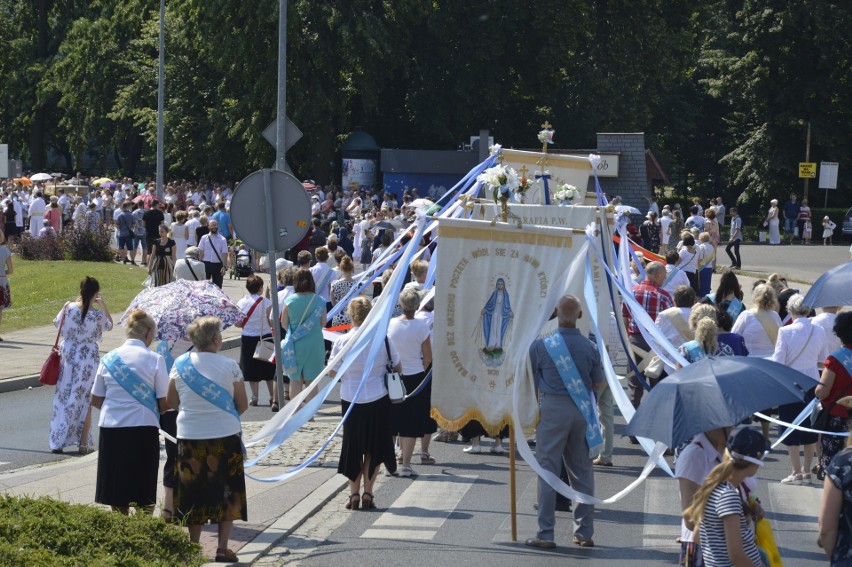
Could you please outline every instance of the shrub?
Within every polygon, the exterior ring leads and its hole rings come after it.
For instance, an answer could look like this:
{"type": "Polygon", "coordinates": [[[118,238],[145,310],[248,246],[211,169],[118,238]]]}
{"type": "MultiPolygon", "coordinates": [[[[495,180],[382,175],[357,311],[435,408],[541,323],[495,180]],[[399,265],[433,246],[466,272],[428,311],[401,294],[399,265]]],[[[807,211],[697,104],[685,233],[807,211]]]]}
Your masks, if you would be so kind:
{"type": "Polygon", "coordinates": [[[31,260],[63,260],[63,255],[62,244],[61,239],[52,235],[48,235],[41,237],[33,237],[27,230],[15,238],[12,247],[14,252],[24,259],[31,260]]]}
{"type": "Polygon", "coordinates": [[[198,545],[192,544],[182,529],[142,513],[128,516],[87,505],[71,504],[44,497],[37,499],[26,497],[19,498],[3,495],[0,499],[0,565],[52,566],[91,565],[163,566],[184,565],[197,566],[205,562],[198,545]]]}
{"type": "Polygon", "coordinates": [[[79,227],[74,225],[62,234],[64,257],[69,260],[84,261],[107,262],[112,261],[114,254],[111,245],[112,235],[109,228],[102,225],[96,230],[90,230],[86,227],[79,227]]]}

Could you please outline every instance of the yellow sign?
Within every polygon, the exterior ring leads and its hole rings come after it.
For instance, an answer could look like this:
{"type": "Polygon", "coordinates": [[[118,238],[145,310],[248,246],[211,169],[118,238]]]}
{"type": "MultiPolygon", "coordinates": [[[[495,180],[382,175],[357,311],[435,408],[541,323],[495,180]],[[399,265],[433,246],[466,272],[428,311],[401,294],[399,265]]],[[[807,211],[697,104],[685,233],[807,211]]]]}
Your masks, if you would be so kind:
{"type": "Polygon", "coordinates": [[[799,178],[816,178],[816,168],[817,164],[814,162],[799,162],[799,178]]]}

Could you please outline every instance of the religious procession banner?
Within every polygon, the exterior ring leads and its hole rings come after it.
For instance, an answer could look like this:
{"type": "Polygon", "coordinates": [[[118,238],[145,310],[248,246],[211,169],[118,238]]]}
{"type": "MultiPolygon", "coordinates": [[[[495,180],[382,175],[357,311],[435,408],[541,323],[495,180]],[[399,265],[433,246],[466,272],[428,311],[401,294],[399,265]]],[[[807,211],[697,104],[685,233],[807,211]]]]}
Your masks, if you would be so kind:
{"type": "MultiPolygon", "coordinates": [[[[495,434],[512,421],[512,396],[516,379],[524,382],[518,387],[521,426],[525,428],[536,424],[537,406],[531,375],[515,376],[515,369],[528,355],[529,344],[520,344],[516,337],[537,336],[541,330],[528,328],[538,325],[546,297],[553,286],[564,286],[566,282],[558,280],[586,240],[582,230],[499,223],[462,219],[440,219],[438,230],[440,247],[436,274],[432,405],[434,418],[445,429],[456,430],[472,419],[479,421],[490,434],[495,434]]],[[[577,277],[567,291],[583,300],[583,277],[577,277]]]]}
{"type": "MultiPolygon", "coordinates": [[[[529,205],[511,204],[510,209],[511,213],[518,216],[524,228],[531,225],[568,229],[584,229],[593,222],[599,227],[611,222],[611,214],[607,214],[605,210],[596,206],[583,206],[529,205]]],[[[591,258],[592,274],[592,279],[594,286],[598,312],[598,321],[604,322],[609,321],[612,308],[607,286],[606,276],[597,256],[593,254],[591,258]]],[[[473,207],[473,218],[484,220],[490,220],[496,213],[494,207],[473,207]]],[[[587,316],[578,320],[578,326],[585,335],[589,330],[590,320],[587,316]]],[[[583,290],[578,284],[571,293],[582,299],[583,290]]],[[[562,258],[563,266],[567,264],[573,256],[562,258]]]]}

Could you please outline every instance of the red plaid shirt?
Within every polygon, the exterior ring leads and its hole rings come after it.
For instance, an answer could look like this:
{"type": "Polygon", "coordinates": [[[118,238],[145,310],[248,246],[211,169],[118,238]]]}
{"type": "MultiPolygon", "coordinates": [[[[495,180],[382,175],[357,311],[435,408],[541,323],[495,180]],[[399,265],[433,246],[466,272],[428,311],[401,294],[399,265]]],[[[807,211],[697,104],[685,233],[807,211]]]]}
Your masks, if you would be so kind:
{"type": "MultiPolygon", "coordinates": [[[[658,314],[663,311],[674,306],[672,298],[668,292],[647,280],[645,280],[633,288],[633,293],[636,300],[641,304],[652,320],[655,320],[658,314]]],[[[640,335],[639,327],[635,324],[626,303],[622,303],[622,311],[626,326],[629,335],[640,335]]]]}

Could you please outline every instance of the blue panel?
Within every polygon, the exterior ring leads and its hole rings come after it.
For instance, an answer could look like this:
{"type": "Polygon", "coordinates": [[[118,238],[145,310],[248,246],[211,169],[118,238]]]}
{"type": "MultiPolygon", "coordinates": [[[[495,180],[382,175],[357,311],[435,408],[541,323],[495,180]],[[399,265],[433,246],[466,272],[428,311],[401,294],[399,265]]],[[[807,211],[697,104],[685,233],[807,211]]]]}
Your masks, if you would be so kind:
{"type": "Polygon", "coordinates": [[[383,172],[383,190],[395,194],[400,203],[402,199],[403,190],[416,188],[419,197],[436,200],[442,196],[460,180],[461,176],[453,174],[420,174],[383,172]]]}

